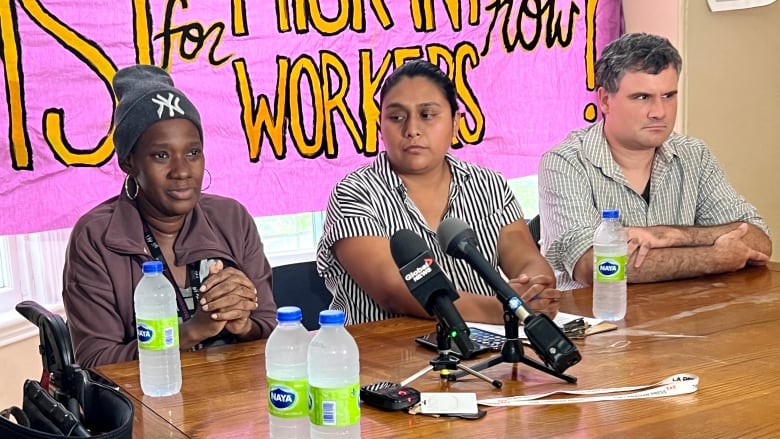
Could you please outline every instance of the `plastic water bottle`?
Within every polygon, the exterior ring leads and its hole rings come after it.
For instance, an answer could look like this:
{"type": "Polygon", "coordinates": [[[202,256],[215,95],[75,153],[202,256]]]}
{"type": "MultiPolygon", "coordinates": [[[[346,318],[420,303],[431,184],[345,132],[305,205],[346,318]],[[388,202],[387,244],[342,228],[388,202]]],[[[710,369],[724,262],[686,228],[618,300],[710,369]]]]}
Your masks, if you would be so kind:
{"type": "Polygon", "coordinates": [[[626,271],[628,258],[627,253],[627,234],[619,219],[619,212],[616,208],[602,211],[602,221],[594,234],[593,249],[594,260],[593,279],[593,313],[596,318],[606,320],[620,320],[625,317],[627,304],[627,275],[626,271]]]}
{"type": "Polygon", "coordinates": [[[310,431],[309,420],[307,366],[307,357],[311,336],[301,323],[302,313],[299,307],[288,306],[279,308],[277,312],[278,325],[271,334],[267,342],[265,350],[270,432],[271,439],[309,438],[310,431]]]}
{"type": "Polygon", "coordinates": [[[134,302],[139,353],[140,380],[143,393],[149,396],[168,396],[179,392],[182,384],[179,342],[177,307],[174,287],[162,273],[164,267],[160,261],[149,261],[142,264],[144,275],[136,287],[134,294],[134,302]]]}
{"type": "Polygon", "coordinates": [[[360,370],[357,344],[344,326],[345,318],[344,312],[340,310],[325,310],[320,313],[319,320],[321,328],[312,340],[308,355],[311,438],[360,438],[359,374],[360,370]]]}

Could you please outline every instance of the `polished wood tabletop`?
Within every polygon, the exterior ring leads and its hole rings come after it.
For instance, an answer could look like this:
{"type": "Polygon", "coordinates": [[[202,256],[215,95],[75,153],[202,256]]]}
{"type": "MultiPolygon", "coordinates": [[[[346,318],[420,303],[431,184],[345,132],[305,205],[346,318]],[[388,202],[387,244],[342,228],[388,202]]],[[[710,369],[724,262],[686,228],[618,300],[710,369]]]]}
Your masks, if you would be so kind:
{"type": "MultiPolygon", "coordinates": [[[[363,404],[361,426],[363,438],[462,437],[575,437],[579,438],[636,437],[780,437],[780,318],[780,264],[764,267],[748,268],[736,273],[672,282],[628,286],[628,312],[617,330],[594,335],[575,341],[584,359],[566,371],[579,379],[572,385],[522,364],[501,363],[483,372],[505,384],[501,390],[471,376],[443,384],[437,372],[429,372],[410,384],[420,391],[476,392],[479,398],[533,394],[559,390],[590,389],[651,384],[679,372],[694,374],[700,377],[698,392],[675,397],[524,407],[486,407],[487,415],[478,421],[383,411],[363,404]]],[[[96,371],[119,385],[133,399],[136,406],[134,437],[246,438],[268,437],[266,382],[264,360],[265,340],[182,354],[183,387],[180,394],[157,399],[143,396],[139,385],[137,361],[99,367],[96,371]]],[[[361,384],[384,380],[399,382],[428,365],[435,353],[415,344],[414,337],[434,330],[433,320],[400,318],[349,327],[360,348],[361,384]]],[[[561,310],[575,314],[592,316],[590,289],[564,293],[561,310]]],[[[469,365],[490,355],[462,363],[469,365]]],[[[525,355],[536,358],[529,348],[525,355]]]]}

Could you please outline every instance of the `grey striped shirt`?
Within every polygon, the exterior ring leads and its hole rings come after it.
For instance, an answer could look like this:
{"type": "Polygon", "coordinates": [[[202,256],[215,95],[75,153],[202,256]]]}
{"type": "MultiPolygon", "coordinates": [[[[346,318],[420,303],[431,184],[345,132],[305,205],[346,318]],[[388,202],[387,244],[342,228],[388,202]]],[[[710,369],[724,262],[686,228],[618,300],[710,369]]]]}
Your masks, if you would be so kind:
{"type": "Polygon", "coordinates": [[[544,154],[539,165],[539,186],[542,252],[555,270],[559,289],[563,290],[581,287],[572,277],[574,266],[592,245],[593,234],[600,221],[600,213],[603,209],[616,208],[620,210],[621,222],[627,227],[644,227],[660,225],[680,225],[711,226],[743,221],[754,224],[768,234],[768,228],[754,207],[738,194],[727,180],[715,157],[701,140],[672,133],[656,153],[651,172],[649,204],[630,186],[611,154],[603,135],[603,121],[571,133],[561,144],[544,154]]]}
{"type": "MultiPolygon", "coordinates": [[[[384,151],[372,163],[348,174],[332,191],[327,208],[323,235],[318,244],[317,261],[318,268],[334,298],[330,308],[345,310],[348,325],[398,316],[382,309],[376,302],[363,292],[330,252],[332,245],[341,239],[360,236],[377,236],[389,238],[400,229],[409,229],[422,237],[442,269],[450,278],[458,289],[484,295],[494,295],[493,291],[465,262],[446,255],[437,242],[435,231],[430,229],[418,209],[407,195],[406,189],[398,175],[392,169],[384,151]]],[[[497,244],[500,228],[523,218],[522,210],[504,178],[494,171],[464,162],[448,154],[446,158],[452,173],[448,206],[444,218],[456,217],[466,222],[476,231],[483,255],[496,267],[498,261],[497,244]]]]}

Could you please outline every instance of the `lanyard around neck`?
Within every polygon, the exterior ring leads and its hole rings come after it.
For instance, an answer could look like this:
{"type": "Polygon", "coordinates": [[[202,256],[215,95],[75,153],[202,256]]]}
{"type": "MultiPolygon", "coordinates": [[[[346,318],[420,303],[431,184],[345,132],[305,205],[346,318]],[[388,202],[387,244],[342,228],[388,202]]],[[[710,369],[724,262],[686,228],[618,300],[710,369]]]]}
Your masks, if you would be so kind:
{"type": "MultiPolygon", "coordinates": [[[[147,223],[142,220],[144,231],[144,239],[150,251],[153,258],[161,262],[163,266],[163,273],[172,284],[176,294],[177,304],[181,317],[185,321],[192,317],[184,298],[166,262],[161,249],[157,241],[153,235],[147,223]]],[[[200,263],[191,263],[187,265],[190,281],[189,289],[192,295],[194,302],[194,308],[197,309],[197,305],[199,298],[199,289],[201,285],[200,267],[200,263]]]]}

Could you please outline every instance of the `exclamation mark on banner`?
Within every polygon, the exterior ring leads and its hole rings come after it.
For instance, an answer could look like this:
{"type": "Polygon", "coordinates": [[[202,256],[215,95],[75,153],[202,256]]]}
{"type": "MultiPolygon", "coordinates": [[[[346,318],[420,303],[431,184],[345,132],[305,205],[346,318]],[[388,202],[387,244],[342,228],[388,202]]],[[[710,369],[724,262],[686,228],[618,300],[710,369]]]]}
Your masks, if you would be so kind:
{"type": "Polygon", "coordinates": [[[244,36],[248,35],[245,0],[231,0],[231,31],[233,36],[244,36]]]}
{"type": "MultiPolygon", "coordinates": [[[[596,45],[596,31],[595,14],[598,0],[586,0],[586,36],[585,57],[586,79],[586,86],[587,90],[591,91],[595,90],[595,67],[596,45]]],[[[584,110],[584,119],[589,122],[595,122],[597,115],[597,109],[595,103],[588,103],[584,110]]]]}

